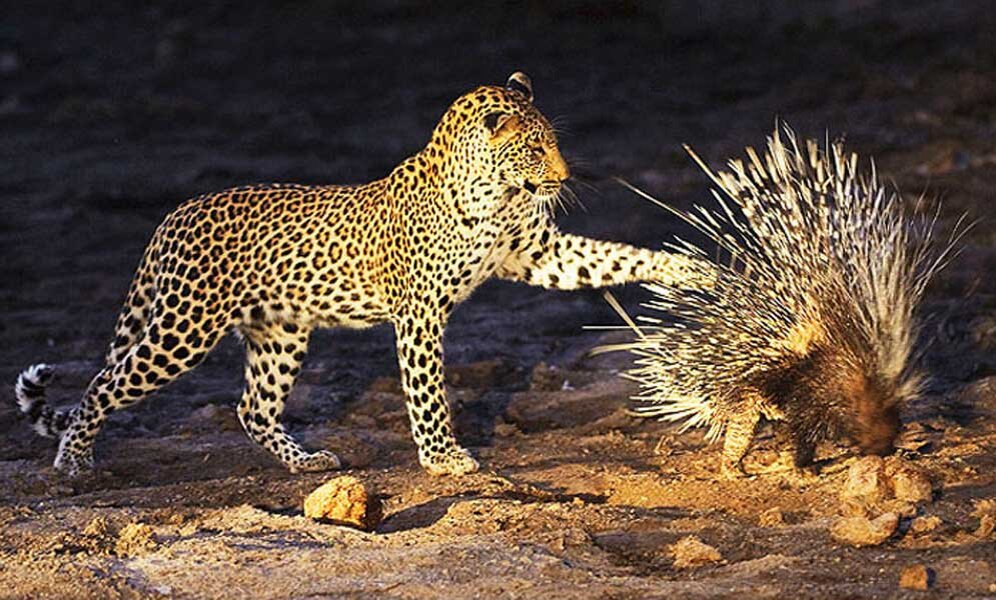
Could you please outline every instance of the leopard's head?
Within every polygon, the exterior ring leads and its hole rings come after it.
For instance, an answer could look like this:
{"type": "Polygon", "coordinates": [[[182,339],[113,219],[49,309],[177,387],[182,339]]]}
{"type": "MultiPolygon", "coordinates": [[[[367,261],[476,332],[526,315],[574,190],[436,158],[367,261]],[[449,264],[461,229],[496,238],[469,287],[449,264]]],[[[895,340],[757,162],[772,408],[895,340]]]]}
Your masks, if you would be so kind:
{"type": "Polygon", "coordinates": [[[476,172],[494,185],[524,190],[540,199],[555,198],[570,175],[570,171],[559,150],[554,129],[549,122],[533,105],[533,92],[530,78],[519,71],[510,76],[505,86],[482,86],[460,97],[451,107],[437,129],[437,134],[448,132],[460,141],[451,152],[456,160],[473,165],[476,172]]]}

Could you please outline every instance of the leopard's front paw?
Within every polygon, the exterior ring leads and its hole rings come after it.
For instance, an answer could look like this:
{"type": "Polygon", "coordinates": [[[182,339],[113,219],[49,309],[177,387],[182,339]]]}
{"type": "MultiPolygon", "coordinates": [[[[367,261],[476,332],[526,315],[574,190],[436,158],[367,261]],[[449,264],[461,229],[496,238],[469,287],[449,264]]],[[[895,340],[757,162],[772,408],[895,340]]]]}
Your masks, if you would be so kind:
{"type": "Polygon", "coordinates": [[[469,451],[459,446],[455,446],[441,453],[420,456],[420,463],[428,473],[435,476],[450,475],[458,476],[476,472],[479,468],[479,464],[471,455],[469,451]]]}
{"type": "Polygon", "coordinates": [[[292,473],[313,472],[320,472],[340,469],[342,466],[340,459],[332,452],[323,450],[309,454],[287,465],[292,473]]]}
{"type": "Polygon", "coordinates": [[[83,452],[74,453],[65,449],[60,449],[54,463],[54,468],[63,475],[70,478],[77,478],[92,472],[94,465],[92,450],[83,452]]]}

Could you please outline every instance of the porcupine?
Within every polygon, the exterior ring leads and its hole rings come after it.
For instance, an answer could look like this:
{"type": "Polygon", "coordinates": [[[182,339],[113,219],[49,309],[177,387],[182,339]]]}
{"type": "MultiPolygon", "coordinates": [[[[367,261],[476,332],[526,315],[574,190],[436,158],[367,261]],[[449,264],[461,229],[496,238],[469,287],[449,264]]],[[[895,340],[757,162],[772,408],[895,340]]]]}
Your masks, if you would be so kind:
{"type": "MultiPolygon", "coordinates": [[[[713,172],[688,146],[686,150],[712,180],[718,208],[681,212],[632,189],[677,214],[719,247],[720,274],[714,290],[703,294],[661,285],[644,284],[655,297],[643,306],[654,313],[638,317],[639,326],[619,311],[639,334],[633,342],[607,348],[628,350],[638,357],[626,376],[641,384],[641,393],[632,399],[634,414],[683,423],[683,428],[705,426],[709,442],[724,438],[723,473],[729,477],[744,474],[742,463],[761,417],[778,422],[778,438],[791,447],[795,468],[811,467],[818,441],[848,437],[866,454],[890,454],[901,427],[900,405],[922,392],[924,377],[916,367],[915,345],[920,325],[915,312],[930,278],[951,258],[961,224],[942,247],[932,241],[938,216],[916,216],[903,205],[898,193],[880,183],[873,165],[866,175],[859,172],[857,154],[845,153],[842,143],[800,142],[787,126],[783,137],[776,126],[763,156],[747,147],[747,160],[729,160],[729,172],[713,172]]],[[[690,256],[706,256],[705,246],[678,239],[672,246],[690,256]]]]}

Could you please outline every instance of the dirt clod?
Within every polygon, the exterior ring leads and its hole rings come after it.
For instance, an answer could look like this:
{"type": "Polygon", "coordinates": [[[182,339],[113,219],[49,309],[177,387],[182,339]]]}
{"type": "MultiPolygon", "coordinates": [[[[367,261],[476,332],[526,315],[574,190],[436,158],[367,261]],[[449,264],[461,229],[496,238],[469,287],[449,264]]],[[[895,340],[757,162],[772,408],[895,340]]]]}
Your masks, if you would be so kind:
{"type": "Polygon", "coordinates": [[[942,520],[938,516],[924,516],[915,518],[911,521],[909,530],[912,535],[920,535],[934,531],[942,524],[942,520]]]}
{"type": "Polygon", "coordinates": [[[109,531],[108,525],[105,518],[101,516],[98,516],[93,518],[83,530],[83,535],[89,537],[102,537],[108,535],[109,531]]]}
{"type": "Polygon", "coordinates": [[[137,522],[128,524],[119,531],[115,549],[115,553],[119,556],[135,556],[154,551],[159,546],[153,528],[147,524],[137,522]]]}
{"type": "Polygon", "coordinates": [[[674,561],[673,566],[678,569],[693,568],[722,561],[722,556],[716,548],[705,543],[696,536],[686,536],[670,546],[669,551],[674,561]]]}
{"type": "Polygon", "coordinates": [[[891,457],[886,460],[876,456],[868,456],[855,461],[849,469],[846,482],[840,493],[841,513],[847,516],[857,516],[870,517],[889,512],[894,513],[901,517],[908,518],[915,516],[919,505],[932,502],[933,494],[933,486],[928,476],[919,468],[897,457],[891,457]]]}
{"type": "Polygon", "coordinates": [[[900,575],[899,586],[904,589],[919,590],[927,590],[930,585],[932,577],[932,571],[923,564],[914,564],[908,566],[903,569],[900,575]]]}
{"type": "Polygon", "coordinates": [[[760,525],[764,527],[777,527],[785,524],[784,517],[779,507],[773,507],[761,513],[758,520],[760,525]]]}
{"type": "Polygon", "coordinates": [[[894,513],[885,513],[874,519],[861,516],[853,516],[841,517],[831,526],[830,533],[831,537],[839,542],[858,547],[878,545],[886,541],[896,531],[899,521],[899,516],[894,513]]]}
{"type": "Polygon", "coordinates": [[[383,515],[381,501],[369,492],[366,487],[358,478],[351,476],[341,476],[328,481],[311,492],[304,500],[304,516],[317,520],[354,527],[366,531],[373,531],[379,523],[383,515]]]}

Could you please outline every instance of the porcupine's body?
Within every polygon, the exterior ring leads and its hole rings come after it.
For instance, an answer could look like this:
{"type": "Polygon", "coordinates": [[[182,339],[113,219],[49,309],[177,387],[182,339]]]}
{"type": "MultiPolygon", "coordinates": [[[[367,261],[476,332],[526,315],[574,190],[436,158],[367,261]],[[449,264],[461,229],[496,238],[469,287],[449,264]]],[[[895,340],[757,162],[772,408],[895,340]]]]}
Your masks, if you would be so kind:
{"type": "MultiPolygon", "coordinates": [[[[947,257],[952,244],[935,252],[929,244],[933,221],[913,218],[904,210],[898,197],[881,186],[874,175],[860,176],[856,155],[845,154],[839,142],[822,151],[814,141],[801,145],[787,128],[784,141],[776,129],[763,157],[748,147],[748,161],[730,161],[730,172],[713,173],[692,153],[717,187],[718,210],[701,209],[681,216],[718,244],[725,258],[719,282],[710,294],[699,294],[648,284],[656,298],[645,307],[670,314],[671,320],[642,316],[639,339],[622,347],[639,356],[628,376],[641,384],[642,392],[634,401],[634,413],[707,428],[710,442],[724,436],[723,472],[735,475],[742,472],[741,464],[760,418],[783,422],[779,436],[792,447],[796,467],[810,465],[819,441],[846,435],[865,453],[888,454],[900,429],[899,406],[921,388],[921,377],[913,368],[912,352],[917,329],[914,313],[928,279],[947,257]]],[[[704,250],[685,241],[676,245],[688,255],[703,256],[704,250]]]]}

